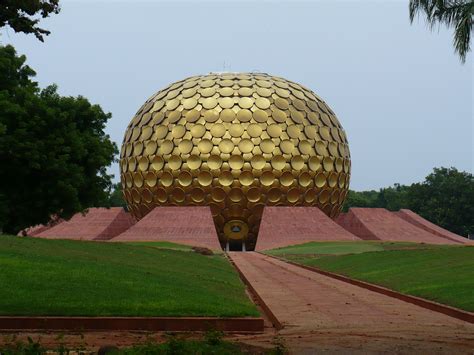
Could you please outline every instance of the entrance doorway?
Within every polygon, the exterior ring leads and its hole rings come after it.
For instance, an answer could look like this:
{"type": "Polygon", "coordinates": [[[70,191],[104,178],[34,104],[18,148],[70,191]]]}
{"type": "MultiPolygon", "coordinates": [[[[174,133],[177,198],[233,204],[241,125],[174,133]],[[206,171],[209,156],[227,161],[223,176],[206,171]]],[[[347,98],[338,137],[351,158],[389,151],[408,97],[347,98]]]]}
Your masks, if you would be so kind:
{"type": "Polygon", "coordinates": [[[233,239],[228,239],[226,246],[226,251],[246,251],[245,242],[245,241],[241,239],[237,240],[233,239]]]}

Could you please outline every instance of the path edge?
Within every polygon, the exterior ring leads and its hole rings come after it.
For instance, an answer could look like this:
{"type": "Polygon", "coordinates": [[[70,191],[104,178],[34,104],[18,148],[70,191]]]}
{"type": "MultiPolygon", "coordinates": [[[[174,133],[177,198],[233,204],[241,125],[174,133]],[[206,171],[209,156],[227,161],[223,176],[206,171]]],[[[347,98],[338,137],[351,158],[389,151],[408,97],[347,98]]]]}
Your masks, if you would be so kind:
{"type": "Polygon", "coordinates": [[[260,317],[242,317],[230,318],[208,317],[65,317],[43,316],[30,317],[26,316],[0,316],[0,330],[16,331],[21,330],[67,330],[90,331],[122,330],[131,331],[204,331],[216,330],[230,332],[255,333],[262,333],[264,330],[264,319],[260,317]]]}
{"type": "Polygon", "coordinates": [[[405,294],[378,285],[355,279],[335,273],[323,270],[319,268],[300,264],[281,258],[271,255],[259,252],[261,254],[278,260],[304,269],[314,272],[354,285],[391,297],[434,311],[471,323],[474,323],[474,313],[456,308],[422,298],[415,296],[405,294]]]}
{"type": "Polygon", "coordinates": [[[231,256],[227,252],[226,255],[228,259],[237,271],[240,277],[249,290],[252,294],[258,301],[260,306],[276,329],[279,330],[283,329],[283,325],[278,319],[261,297],[256,290],[245,276],[243,273],[233,260],[231,256]]]}

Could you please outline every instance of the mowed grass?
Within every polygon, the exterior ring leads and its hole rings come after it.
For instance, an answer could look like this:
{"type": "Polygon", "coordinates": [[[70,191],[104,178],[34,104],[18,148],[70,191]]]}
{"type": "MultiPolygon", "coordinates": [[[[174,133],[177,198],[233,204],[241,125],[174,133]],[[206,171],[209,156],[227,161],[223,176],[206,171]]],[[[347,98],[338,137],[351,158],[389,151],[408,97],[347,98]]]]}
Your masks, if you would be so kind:
{"type": "Polygon", "coordinates": [[[403,293],[421,297],[470,311],[474,311],[474,247],[470,246],[432,245],[408,243],[352,242],[362,245],[351,245],[345,242],[339,243],[310,243],[303,245],[273,250],[269,254],[280,256],[296,262],[341,274],[357,279],[384,286],[403,293]]]}
{"type": "Polygon", "coordinates": [[[0,236],[0,315],[50,315],[73,316],[220,316],[224,317],[243,316],[259,316],[258,312],[245,293],[245,289],[236,272],[223,255],[205,256],[186,250],[178,250],[120,243],[107,243],[0,236]]]}

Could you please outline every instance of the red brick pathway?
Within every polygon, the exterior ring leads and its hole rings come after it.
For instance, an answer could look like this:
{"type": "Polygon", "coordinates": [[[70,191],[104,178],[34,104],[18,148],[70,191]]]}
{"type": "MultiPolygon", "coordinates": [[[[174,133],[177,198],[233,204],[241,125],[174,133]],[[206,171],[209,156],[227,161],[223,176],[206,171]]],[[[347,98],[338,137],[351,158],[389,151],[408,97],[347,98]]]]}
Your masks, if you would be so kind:
{"type": "Polygon", "coordinates": [[[446,341],[459,341],[463,339],[470,339],[470,344],[474,347],[474,325],[415,305],[309,271],[293,265],[253,252],[241,253],[232,251],[229,255],[273,313],[284,326],[283,333],[302,332],[319,333],[339,331],[366,336],[372,341],[389,336],[402,337],[408,336],[415,337],[422,341],[430,341],[442,343],[446,341]]]}
{"type": "Polygon", "coordinates": [[[401,241],[420,242],[434,244],[459,244],[457,242],[443,238],[419,228],[401,218],[394,213],[382,208],[350,208],[349,212],[340,215],[335,221],[350,232],[365,240],[401,241]]]}
{"type": "Polygon", "coordinates": [[[107,240],[121,233],[134,224],[134,218],[121,207],[114,207],[109,209],[105,208],[89,208],[86,214],[79,213],[75,214],[70,220],[61,222],[55,226],[35,235],[35,237],[54,239],[100,240],[107,240]]]}
{"type": "Polygon", "coordinates": [[[331,241],[354,240],[361,240],[343,228],[336,223],[325,214],[317,207],[280,207],[265,207],[264,210],[256,245],[256,250],[264,250],[291,245],[304,243],[312,241],[331,241]]]}
{"type": "Polygon", "coordinates": [[[216,250],[221,250],[210,209],[209,207],[199,206],[186,207],[182,206],[179,207],[156,207],[132,227],[123,233],[111,240],[114,241],[165,241],[196,246],[201,246],[216,250]]]}

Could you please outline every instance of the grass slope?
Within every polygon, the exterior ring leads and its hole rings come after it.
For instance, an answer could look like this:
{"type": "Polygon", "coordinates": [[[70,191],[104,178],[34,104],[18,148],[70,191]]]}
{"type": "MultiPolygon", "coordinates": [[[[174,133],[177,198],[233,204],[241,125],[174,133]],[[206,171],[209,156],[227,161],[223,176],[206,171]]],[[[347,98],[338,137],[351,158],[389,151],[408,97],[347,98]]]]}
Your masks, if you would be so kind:
{"type": "Polygon", "coordinates": [[[370,242],[366,246],[336,245],[316,245],[321,243],[315,243],[274,250],[268,254],[278,255],[300,263],[316,267],[380,285],[405,293],[421,297],[470,311],[474,311],[474,247],[466,246],[447,246],[404,243],[377,243],[370,242]],[[332,254],[337,254],[329,257],[320,254],[332,254]],[[377,251],[369,250],[373,248],[382,248],[377,251]],[[355,254],[344,255],[351,251],[355,254]],[[361,251],[367,246],[366,252],[361,251]]]}
{"type": "Polygon", "coordinates": [[[205,256],[189,251],[165,249],[121,243],[105,243],[64,240],[49,240],[8,236],[0,236],[0,298],[0,315],[20,315],[159,316],[257,316],[258,312],[245,293],[244,287],[237,274],[223,255],[205,256]]]}

